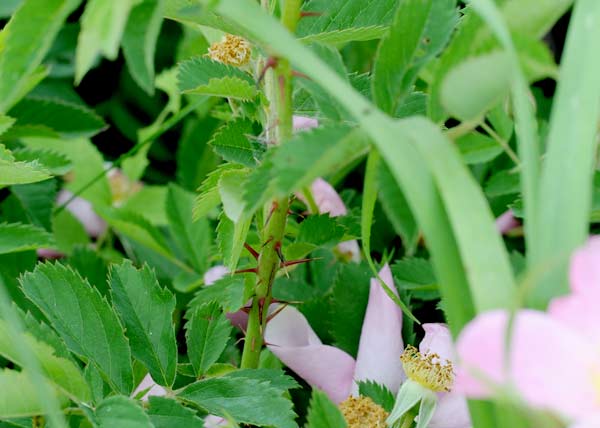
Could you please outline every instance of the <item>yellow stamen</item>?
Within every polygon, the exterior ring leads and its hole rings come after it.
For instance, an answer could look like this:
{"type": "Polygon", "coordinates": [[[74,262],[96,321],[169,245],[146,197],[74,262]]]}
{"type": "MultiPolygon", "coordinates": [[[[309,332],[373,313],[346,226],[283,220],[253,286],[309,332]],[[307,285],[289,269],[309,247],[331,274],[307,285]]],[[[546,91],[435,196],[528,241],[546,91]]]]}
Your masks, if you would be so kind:
{"type": "Polygon", "coordinates": [[[423,355],[414,347],[409,345],[400,357],[405,371],[409,378],[417,382],[423,386],[436,392],[445,392],[450,391],[454,376],[452,363],[448,360],[442,361],[438,354],[432,353],[423,355]]]}
{"type": "Polygon", "coordinates": [[[341,411],[348,425],[348,428],[385,428],[388,414],[382,407],[377,404],[369,397],[360,396],[358,397],[350,397],[344,401],[339,406],[341,411]]]}
{"type": "Polygon", "coordinates": [[[251,48],[249,43],[244,39],[238,36],[226,34],[221,42],[215,43],[210,46],[208,51],[211,59],[230,65],[237,66],[241,66],[246,64],[249,62],[251,55],[251,48]]]}

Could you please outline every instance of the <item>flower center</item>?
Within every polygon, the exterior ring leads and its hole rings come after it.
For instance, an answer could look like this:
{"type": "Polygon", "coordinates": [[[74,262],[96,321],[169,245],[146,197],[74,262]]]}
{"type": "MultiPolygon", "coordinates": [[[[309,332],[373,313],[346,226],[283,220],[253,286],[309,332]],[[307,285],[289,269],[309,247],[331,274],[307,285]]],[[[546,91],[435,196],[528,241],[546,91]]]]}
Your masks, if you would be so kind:
{"type": "Polygon", "coordinates": [[[208,52],[211,59],[230,65],[237,66],[241,66],[246,64],[249,62],[251,55],[251,48],[249,43],[244,39],[238,36],[226,34],[220,42],[212,44],[209,48],[208,52]]]}
{"type": "Polygon", "coordinates": [[[382,407],[377,404],[369,397],[360,396],[358,397],[350,397],[341,403],[340,403],[339,407],[348,425],[348,428],[385,428],[388,414],[382,407]]]}
{"type": "Polygon", "coordinates": [[[454,375],[452,363],[448,360],[442,361],[438,355],[434,353],[422,354],[414,347],[409,345],[405,350],[400,357],[405,371],[409,378],[427,388],[436,392],[448,392],[453,382],[454,375]]]}

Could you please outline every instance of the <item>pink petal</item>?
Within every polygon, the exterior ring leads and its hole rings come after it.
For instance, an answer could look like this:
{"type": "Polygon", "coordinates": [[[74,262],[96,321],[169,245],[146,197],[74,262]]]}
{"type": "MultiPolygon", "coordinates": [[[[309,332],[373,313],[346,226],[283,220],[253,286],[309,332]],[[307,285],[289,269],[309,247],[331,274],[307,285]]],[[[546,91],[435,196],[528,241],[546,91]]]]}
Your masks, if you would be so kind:
{"type": "Polygon", "coordinates": [[[204,428],[216,428],[226,426],[228,426],[228,421],[224,418],[218,416],[212,415],[207,415],[204,420],[204,428]]]}
{"type": "Polygon", "coordinates": [[[288,306],[273,318],[267,325],[265,333],[265,340],[269,349],[287,366],[312,386],[322,390],[336,403],[343,401],[349,396],[354,372],[355,363],[352,357],[340,349],[323,344],[308,323],[306,319],[296,308],[288,306]]]}
{"type": "Polygon", "coordinates": [[[36,250],[36,252],[37,256],[42,259],[57,259],[61,258],[65,256],[65,254],[59,251],[54,249],[44,248],[40,248],[36,250]]]}
{"type": "Polygon", "coordinates": [[[600,310],[599,306],[600,300],[600,296],[597,298],[582,294],[574,293],[570,295],[553,299],[548,308],[548,312],[551,317],[585,335],[600,349],[600,310]]]}
{"type": "MultiPolygon", "coordinates": [[[[81,197],[77,197],[66,206],[70,213],[81,222],[89,236],[93,237],[97,237],[105,232],[107,226],[103,219],[96,214],[91,203],[81,197]]],[[[72,197],[74,194],[67,190],[61,190],[58,194],[56,203],[60,205],[64,203],[72,197]]]]}
{"type": "Polygon", "coordinates": [[[470,428],[472,425],[470,415],[465,397],[457,393],[452,392],[448,393],[443,393],[439,394],[438,403],[433,416],[427,428],[470,428]]]}
{"type": "Polygon", "coordinates": [[[579,421],[573,425],[570,425],[569,428],[599,428],[600,426],[600,414],[594,414],[596,415],[591,416],[579,421]]]}
{"type": "Polygon", "coordinates": [[[482,398],[490,396],[493,391],[493,385],[506,385],[509,379],[516,389],[531,406],[553,410],[568,416],[579,416],[587,414],[598,408],[597,399],[597,391],[593,382],[594,369],[600,369],[600,365],[595,348],[585,341],[585,337],[542,312],[530,310],[522,310],[515,316],[510,347],[509,371],[505,370],[504,357],[506,350],[508,311],[492,311],[480,315],[465,327],[458,340],[457,351],[462,365],[457,369],[454,391],[471,397],[482,398]]]}
{"type": "Polygon", "coordinates": [[[422,354],[427,353],[435,353],[443,360],[454,361],[455,357],[454,347],[450,331],[445,324],[437,323],[427,323],[422,325],[422,327],[425,331],[425,335],[419,346],[419,349],[422,354]]]}
{"type": "MultiPolygon", "coordinates": [[[[369,299],[362,327],[354,379],[358,381],[370,380],[384,385],[394,393],[397,392],[404,378],[404,374],[400,358],[404,348],[402,337],[402,311],[387,294],[377,279],[371,279],[369,299]]],[[[385,264],[378,274],[397,296],[397,294],[389,266],[385,264]]],[[[355,385],[354,392],[358,391],[355,385]]]]}
{"type": "Polygon", "coordinates": [[[600,298],[600,236],[592,236],[584,246],[574,252],[571,258],[570,265],[570,284],[571,288],[574,292],[587,294],[591,293],[595,296],[600,298]]]}
{"type": "Polygon", "coordinates": [[[221,265],[217,265],[210,268],[204,273],[203,278],[204,284],[207,286],[214,284],[218,280],[222,278],[230,272],[225,266],[221,265]]]}
{"type": "Polygon", "coordinates": [[[317,119],[312,118],[303,116],[294,115],[292,119],[293,119],[293,130],[296,131],[314,128],[318,127],[319,124],[317,119]]]}
{"type": "Polygon", "coordinates": [[[501,234],[505,234],[516,228],[520,226],[520,222],[513,216],[513,211],[509,209],[498,217],[496,220],[496,226],[498,230],[501,234]]]}
{"type": "Polygon", "coordinates": [[[338,193],[336,191],[329,183],[321,178],[317,178],[311,185],[311,190],[313,194],[313,197],[320,213],[328,213],[332,217],[342,216],[347,214],[347,209],[338,193]]]}
{"type": "Polygon", "coordinates": [[[152,377],[148,373],[130,396],[135,397],[139,393],[144,390],[150,388],[144,395],[141,399],[141,401],[148,401],[150,396],[166,396],[166,390],[160,385],[156,384],[152,377]]]}

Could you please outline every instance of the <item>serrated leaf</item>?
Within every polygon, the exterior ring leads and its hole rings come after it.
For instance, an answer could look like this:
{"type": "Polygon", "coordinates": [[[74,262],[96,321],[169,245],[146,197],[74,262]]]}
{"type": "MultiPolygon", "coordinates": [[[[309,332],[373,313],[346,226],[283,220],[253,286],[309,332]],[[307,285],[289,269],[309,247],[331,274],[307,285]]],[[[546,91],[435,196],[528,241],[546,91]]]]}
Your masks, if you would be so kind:
{"type": "Polygon", "coordinates": [[[39,227],[30,224],[14,223],[0,223],[0,254],[10,253],[31,250],[44,247],[52,247],[54,242],[51,234],[39,227]]]}
{"type": "Polygon", "coordinates": [[[28,218],[32,223],[49,231],[51,230],[51,221],[52,211],[57,192],[57,184],[56,180],[46,180],[41,182],[24,185],[16,185],[11,187],[11,191],[19,201],[24,209],[28,218]]]}
{"type": "MultiPolygon", "coordinates": [[[[51,177],[50,172],[41,164],[37,161],[27,162],[23,162],[15,161],[13,156],[8,152],[10,156],[6,156],[0,157],[0,187],[18,184],[25,184],[43,181],[51,177]]],[[[4,149],[2,145],[0,145],[0,152],[4,149]]]]}
{"type": "MultiPolygon", "coordinates": [[[[90,390],[78,366],[73,362],[67,359],[56,356],[53,348],[47,344],[39,341],[28,333],[22,338],[27,344],[28,348],[35,356],[40,366],[42,374],[63,392],[72,398],[86,403],[90,398],[90,390]]],[[[9,325],[4,321],[0,319],[0,355],[18,365],[23,366],[23,362],[20,357],[18,349],[11,337],[9,330],[9,325]]]]}
{"type": "Polygon", "coordinates": [[[358,382],[359,394],[363,396],[371,398],[374,402],[382,407],[388,413],[392,411],[395,402],[395,398],[392,392],[390,391],[384,386],[371,381],[366,381],[364,382],[358,382]]]}
{"type": "Polygon", "coordinates": [[[205,57],[196,57],[181,63],[178,68],[178,76],[179,88],[183,93],[208,95],[233,98],[244,100],[249,100],[255,97],[257,93],[256,85],[250,76],[239,69],[210,59],[205,57]]]}
{"type": "Polygon", "coordinates": [[[446,44],[454,28],[458,22],[458,14],[456,6],[456,0],[406,0],[400,2],[393,22],[388,33],[381,41],[374,66],[373,89],[373,94],[376,104],[388,113],[394,113],[401,102],[409,93],[421,68],[437,55],[446,44]]]}
{"type": "Polygon", "coordinates": [[[345,34],[345,41],[360,40],[369,40],[365,37],[376,38],[382,36],[392,19],[397,4],[396,0],[311,0],[303,5],[303,12],[317,12],[318,16],[305,18],[300,21],[297,30],[297,35],[307,41],[327,41],[328,37],[334,38],[335,42],[339,43],[334,37],[339,37],[340,33],[345,34]],[[379,26],[379,32],[373,30],[379,26]],[[349,38],[352,34],[357,38],[349,38]]]}
{"type": "Polygon", "coordinates": [[[202,288],[190,302],[188,306],[192,309],[187,313],[193,313],[193,309],[214,301],[218,302],[226,313],[231,313],[237,311],[244,305],[246,300],[244,296],[246,277],[245,275],[227,275],[210,286],[202,288]]]}
{"type": "Polygon", "coordinates": [[[227,378],[247,378],[269,382],[269,385],[274,388],[279,389],[282,393],[290,389],[295,389],[301,387],[294,379],[287,375],[280,369],[274,369],[260,368],[258,369],[239,369],[227,373],[227,378]]]}
{"type": "Polygon", "coordinates": [[[215,132],[209,144],[213,147],[214,151],[226,161],[238,163],[250,167],[256,165],[255,152],[248,138],[249,135],[252,135],[252,122],[243,119],[229,122],[224,125],[215,132]]]}
{"type": "Polygon", "coordinates": [[[232,222],[223,212],[219,217],[219,222],[217,228],[217,244],[223,260],[223,264],[232,272],[236,269],[251,223],[252,217],[245,216],[236,223],[232,222]]]}
{"type": "Polygon", "coordinates": [[[41,403],[39,395],[39,390],[37,386],[33,384],[29,376],[23,371],[18,372],[13,370],[5,369],[0,370],[0,384],[3,386],[0,389],[0,418],[15,418],[39,415],[44,413],[44,407],[41,403]]]}
{"type": "Polygon", "coordinates": [[[209,212],[220,204],[221,200],[218,187],[218,184],[222,176],[226,171],[235,170],[243,168],[242,166],[228,163],[224,163],[218,167],[207,176],[198,190],[199,193],[194,202],[193,215],[194,221],[206,216],[209,212]]]}
{"type": "Polygon", "coordinates": [[[337,46],[343,45],[349,42],[356,41],[366,41],[380,38],[388,31],[388,27],[384,25],[370,25],[366,26],[353,28],[348,28],[321,33],[313,34],[302,37],[301,40],[306,43],[320,43],[328,45],[337,46]]]}
{"type": "Polygon", "coordinates": [[[195,411],[185,407],[176,401],[171,399],[155,396],[149,396],[150,409],[147,411],[154,428],[203,428],[205,423],[197,416],[195,411]]]}
{"type": "Polygon", "coordinates": [[[394,277],[400,289],[410,291],[414,297],[424,300],[433,300],[439,298],[439,291],[433,267],[429,261],[421,258],[405,258],[396,262],[391,268],[394,277]]]}
{"type": "Polygon", "coordinates": [[[193,309],[191,316],[186,324],[186,340],[189,358],[195,371],[197,377],[202,376],[218,359],[227,344],[232,330],[232,326],[230,322],[224,314],[220,304],[213,302],[206,305],[198,306],[193,309]]]}
{"type": "Polygon", "coordinates": [[[104,296],[108,295],[107,275],[108,271],[107,263],[99,254],[96,250],[87,246],[75,246],[67,259],[67,263],[92,285],[101,292],[104,296]]]}
{"type": "Polygon", "coordinates": [[[134,267],[130,261],[126,261],[120,265],[113,265],[110,272],[110,281],[112,302],[126,329],[131,346],[133,356],[145,365],[152,377],[158,384],[169,387],[173,384],[175,379],[177,359],[177,347],[173,322],[173,317],[176,303],[174,295],[167,288],[161,288],[153,271],[146,264],[139,270],[134,267]]]}
{"type": "Polygon", "coordinates": [[[94,414],[95,426],[98,428],[154,428],[149,416],[144,411],[142,407],[137,402],[126,396],[112,396],[102,401],[96,409],[94,414]]]}
{"type": "Polygon", "coordinates": [[[329,399],[325,393],[314,388],[313,391],[307,416],[307,423],[306,428],[346,428],[347,424],[342,414],[337,406],[329,399]]]}
{"type": "Polygon", "coordinates": [[[231,170],[223,173],[219,180],[218,187],[221,201],[223,205],[223,211],[228,218],[236,224],[241,221],[244,221],[245,213],[245,204],[242,193],[240,191],[244,184],[245,180],[248,175],[248,170],[231,170]]]}
{"type": "Polygon", "coordinates": [[[510,85],[511,68],[509,58],[503,51],[496,51],[491,53],[469,58],[451,70],[446,76],[441,89],[441,98],[443,106],[452,116],[463,121],[477,121],[489,110],[502,100],[509,93],[510,85]]]}
{"type": "Polygon", "coordinates": [[[56,98],[46,98],[30,96],[22,100],[9,111],[9,114],[16,119],[15,129],[22,126],[40,126],[56,132],[59,136],[67,138],[84,137],[90,137],[96,134],[102,130],[107,126],[103,119],[92,110],[81,105],[56,98]]]}
{"type": "Polygon", "coordinates": [[[211,232],[207,218],[201,218],[194,222],[192,219],[192,212],[194,203],[194,199],[192,194],[171,183],[168,189],[166,208],[169,224],[173,233],[173,236],[191,264],[197,271],[202,272],[207,269],[210,255],[211,243],[211,232]]]}
{"type": "Polygon", "coordinates": [[[48,51],[67,16],[80,4],[81,0],[28,0],[18,9],[2,32],[3,40],[3,47],[0,51],[0,76],[0,114],[5,112],[30,90],[45,76],[45,72],[41,73],[38,67],[48,51]]]}
{"type": "Polygon", "coordinates": [[[142,2],[134,6],[130,13],[124,33],[122,41],[123,51],[128,69],[133,78],[144,91],[150,95],[154,95],[154,57],[156,44],[160,31],[162,20],[163,4],[163,0],[143,0],[142,2]]]}
{"type": "Polygon", "coordinates": [[[403,193],[391,173],[387,164],[381,162],[377,177],[379,192],[379,200],[384,211],[388,219],[392,225],[396,233],[401,237],[407,252],[411,253],[415,251],[418,241],[420,231],[413,214],[403,193]]]}
{"type": "Polygon", "coordinates": [[[477,132],[472,132],[454,140],[462,156],[465,163],[470,164],[477,164],[487,162],[493,160],[503,152],[503,150],[499,143],[492,138],[477,132]]]}
{"type": "Polygon", "coordinates": [[[321,215],[313,215],[309,216],[301,223],[296,241],[297,242],[307,243],[316,246],[323,246],[332,243],[339,243],[344,235],[346,229],[338,223],[334,218],[329,216],[329,214],[323,214],[321,215]]]}
{"type": "Polygon", "coordinates": [[[363,321],[368,301],[370,282],[373,273],[367,264],[348,263],[342,265],[333,283],[331,308],[332,314],[332,319],[337,320],[331,325],[330,332],[334,339],[336,346],[354,356],[357,355],[363,321]]]}
{"type": "Polygon", "coordinates": [[[130,348],[116,313],[94,288],[71,269],[58,263],[52,264],[39,264],[34,271],[25,274],[20,281],[25,294],[44,314],[72,352],[94,365],[103,373],[113,390],[129,394],[133,388],[133,383],[130,348]]]}
{"type": "Polygon", "coordinates": [[[203,409],[212,414],[223,417],[231,417],[238,422],[262,426],[271,426],[281,428],[297,428],[291,401],[283,397],[281,391],[272,387],[266,382],[248,378],[232,378],[226,376],[198,381],[186,387],[179,393],[178,397],[203,409]]]}
{"type": "Polygon", "coordinates": [[[364,154],[368,147],[368,142],[360,131],[343,126],[329,126],[299,133],[288,141],[270,151],[260,167],[250,174],[246,182],[244,197],[247,203],[247,209],[253,213],[265,200],[268,192],[271,198],[273,192],[282,197],[309,184],[318,177],[336,171],[364,154]],[[268,187],[271,180],[275,189],[268,187]]]}
{"type": "Polygon", "coordinates": [[[81,18],[81,29],[78,39],[76,53],[76,69],[75,77],[76,83],[80,82],[84,76],[92,67],[100,54],[111,60],[116,59],[121,39],[125,29],[129,14],[135,2],[134,0],[89,0],[86,5],[85,10],[81,18]]]}
{"type": "Polygon", "coordinates": [[[43,167],[46,170],[51,174],[58,176],[68,173],[72,167],[72,162],[64,155],[55,151],[49,150],[42,150],[25,148],[23,149],[18,149],[13,151],[13,155],[16,161],[33,163],[34,162],[39,162],[43,167]]]}

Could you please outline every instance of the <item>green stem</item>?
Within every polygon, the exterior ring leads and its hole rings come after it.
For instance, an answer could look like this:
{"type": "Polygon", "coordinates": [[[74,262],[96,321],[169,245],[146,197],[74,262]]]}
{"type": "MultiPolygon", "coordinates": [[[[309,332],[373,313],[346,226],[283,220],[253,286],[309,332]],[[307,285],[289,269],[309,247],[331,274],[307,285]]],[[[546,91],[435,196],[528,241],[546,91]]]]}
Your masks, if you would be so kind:
{"type": "MultiPolygon", "coordinates": [[[[253,301],[249,316],[241,363],[241,368],[257,368],[259,364],[260,354],[263,344],[263,334],[268,317],[268,309],[272,299],[272,286],[277,272],[280,266],[281,247],[284,235],[289,204],[288,197],[276,199],[264,206],[264,214],[265,222],[261,236],[263,243],[258,260],[257,282],[255,286],[253,301]]],[[[279,143],[290,138],[293,130],[292,123],[293,106],[292,101],[292,78],[291,67],[288,61],[284,59],[280,59],[275,69],[268,71],[265,77],[266,93],[269,103],[265,127],[269,134],[274,130],[274,139],[267,135],[267,141],[279,143]]],[[[300,14],[301,0],[286,0],[282,16],[282,22],[291,33],[295,30],[300,14]]]]}
{"type": "Polygon", "coordinates": [[[418,413],[418,411],[412,410],[406,413],[403,418],[400,428],[410,428],[413,424],[415,417],[418,413]]]}

